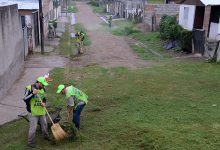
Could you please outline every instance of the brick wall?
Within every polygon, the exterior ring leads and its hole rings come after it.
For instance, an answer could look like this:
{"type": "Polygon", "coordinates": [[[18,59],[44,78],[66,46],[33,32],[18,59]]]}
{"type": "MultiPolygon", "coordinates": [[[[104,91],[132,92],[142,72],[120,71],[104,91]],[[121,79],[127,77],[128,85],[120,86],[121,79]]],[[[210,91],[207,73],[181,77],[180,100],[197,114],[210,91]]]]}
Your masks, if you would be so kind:
{"type": "Polygon", "coordinates": [[[164,14],[172,16],[177,16],[177,19],[179,15],[179,11],[180,5],[176,4],[147,4],[145,7],[145,14],[144,23],[146,23],[147,27],[146,31],[147,30],[149,31],[153,30],[157,30],[159,27],[159,23],[161,18],[164,14]],[[152,21],[153,19],[153,23],[152,21]]]}
{"type": "Polygon", "coordinates": [[[208,33],[210,20],[211,8],[211,6],[206,6],[205,9],[204,19],[203,28],[205,31],[206,38],[208,35],[207,36],[208,33]]]}

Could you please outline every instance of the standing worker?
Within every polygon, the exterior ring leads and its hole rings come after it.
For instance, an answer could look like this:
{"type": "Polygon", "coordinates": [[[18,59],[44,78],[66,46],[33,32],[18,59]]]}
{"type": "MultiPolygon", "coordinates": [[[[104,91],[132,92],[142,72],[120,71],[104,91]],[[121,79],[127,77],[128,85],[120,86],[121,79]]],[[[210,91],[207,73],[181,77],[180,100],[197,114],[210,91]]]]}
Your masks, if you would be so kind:
{"type": "Polygon", "coordinates": [[[28,110],[30,113],[30,118],[28,140],[28,146],[32,148],[36,147],[34,139],[35,137],[37,126],[38,122],[40,122],[42,132],[45,140],[51,140],[49,139],[48,128],[46,118],[46,112],[44,108],[46,105],[45,91],[44,86],[47,86],[48,84],[44,77],[39,77],[36,82],[32,85],[27,86],[25,92],[25,96],[23,99],[26,104],[27,108],[27,112],[28,110]]]}
{"type": "Polygon", "coordinates": [[[61,93],[66,96],[67,102],[67,116],[69,119],[71,112],[73,115],[73,120],[72,120],[75,125],[75,126],[79,131],[80,129],[80,115],[83,109],[88,102],[88,97],[85,93],[78,89],[73,86],[70,86],[66,87],[62,84],[58,86],[57,91],[58,94],[61,93]]]}
{"type": "Polygon", "coordinates": [[[112,25],[112,15],[110,15],[108,21],[110,29],[112,25]]]}
{"type": "Polygon", "coordinates": [[[75,34],[76,40],[76,45],[78,48],[78,55],[83,54],[83,42],[85,38],[85,33],[84,33],[81,31],[80,31],[75,34]]]}

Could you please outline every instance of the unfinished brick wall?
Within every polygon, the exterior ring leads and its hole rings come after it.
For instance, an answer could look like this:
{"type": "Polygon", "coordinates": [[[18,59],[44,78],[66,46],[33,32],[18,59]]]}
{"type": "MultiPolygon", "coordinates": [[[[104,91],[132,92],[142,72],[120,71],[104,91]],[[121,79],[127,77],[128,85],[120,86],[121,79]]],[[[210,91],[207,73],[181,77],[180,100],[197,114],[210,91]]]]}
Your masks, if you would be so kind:
{"type": "Polygon", "coordinates": [[[145,7],[145,13],[144,24],[145,22],[147,27],[146,29],[147,31],[158,30],[159,28],[159,23],[161,18],[164,14],[172,16],[176,16],[178,20],[180,5],[176,4],[147,4],[145,7]]]}

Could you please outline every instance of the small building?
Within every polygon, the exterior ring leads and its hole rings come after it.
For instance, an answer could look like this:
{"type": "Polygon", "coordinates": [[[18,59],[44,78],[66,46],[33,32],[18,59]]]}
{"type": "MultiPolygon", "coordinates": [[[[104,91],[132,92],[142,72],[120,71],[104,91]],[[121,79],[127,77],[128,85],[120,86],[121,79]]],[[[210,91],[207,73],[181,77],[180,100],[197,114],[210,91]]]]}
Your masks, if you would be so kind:
{"type": "Polygon", "coordinates": [[[39,38],[40,40],[39,25],[39,15],[38,11],[39,9],[39,5],[38,0],[27,0],[29,1],[23,0],[1,0],[5,2],[5,3],[12,4],[17,4],[18,6],[18,11],[21,21],[22,28],[23,32],[24,43],[25,49],[25,56],[26,56],[34,50],[40,43],[39,38]]]}
{"type": "Polygon", "coordinates": [[[189,0],[185,0],[181,2],[179,17],[180,16],[179,20],[179,24],[183,27],[188,30],[193,31],[194,51],[196,53],[200,53],[206,56],[210,55],[208,49],[206,44],[210,41],[212,41],[212,48],[214,49],[216,48],[214,43],[216,42],[216,38],[220,33],[220,0],[193,0],[195,1],[189,0]]]}

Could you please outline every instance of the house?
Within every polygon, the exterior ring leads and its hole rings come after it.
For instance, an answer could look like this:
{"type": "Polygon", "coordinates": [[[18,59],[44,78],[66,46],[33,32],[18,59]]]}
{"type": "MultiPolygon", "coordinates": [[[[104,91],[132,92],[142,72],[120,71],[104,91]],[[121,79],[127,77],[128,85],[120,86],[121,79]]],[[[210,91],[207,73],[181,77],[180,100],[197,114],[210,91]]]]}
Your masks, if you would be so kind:
{"type": "Polygon", "coordinates": [[[40,43],[39,40],[40,35],[39,34],[39,24],[38,13],[39,5],[38,0],[27,0],[29,1],[21,0],[1,0],[4,2],[8,4],[17,4],[18,6],[18,11],[21,21],[24,38],[25,52],[25,56],[26,56],[33,51],[33,49],[37,47],[39,44],[40,43]]]}
{"type": "MultiPolygon", "coordinates": [[[[200,53],[206,56],[210,55],[209,53],[210,49],[205,45],[207,42],[211,41],[215,43],[216,42],[216,38],[220,33],[220,1],[218,0],[193,0],[195,1],[189,0],[185,0],[181,2],[179,17],[180,16],[179,20],[179,24],[183,27],[188,30],[193,31],[194,50],[195,51],[193,52],[200,53]]],[[[214,46],[210,48],[215,49],[215,44],[210,44],[214,46]]]]}
{"type": "MultiPolygon", "coordinates": [[[[18,4],[18,12],[21,19],[22,28],[24,33],[24,41],[26,46],[25,46],[27,50],[25,50],[27,56],[28,52],[32,53],[35,48],[40,45],[40,33],[39,8],[39,0],[0,0],[3,2],[10,4],[18,4]]],[[[47,36],[48,32],[48,22],[55,19],[60,16],[61,10],[60,1],[62,0],[42,0],[43,17],[44,31],[44,36],[47,36]]]]}

